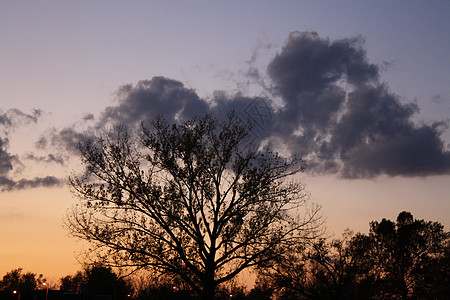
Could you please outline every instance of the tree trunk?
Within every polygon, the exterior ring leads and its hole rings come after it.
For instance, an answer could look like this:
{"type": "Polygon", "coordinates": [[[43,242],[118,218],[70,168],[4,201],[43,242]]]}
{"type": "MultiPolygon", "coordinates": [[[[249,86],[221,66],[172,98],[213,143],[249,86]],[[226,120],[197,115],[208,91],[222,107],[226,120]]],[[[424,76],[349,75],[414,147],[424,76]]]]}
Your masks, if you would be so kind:
{"type": "Polygon", "coordinates": [[[205,275],[203,283],[203,288],[202,292],[201,297],[202,300],[213,300],[215,295],[215,290],[217,285],[215,280],[214,279],[214,272],[210,270],[208,270],[205,275]]]}
{"type": "Polygon", "coordinates": [[[203,290],[202,292],[201,299],[204,300],[212,300],[214,299],[215,291],[215,286],[213,285],[205,285],[203,290]]]}

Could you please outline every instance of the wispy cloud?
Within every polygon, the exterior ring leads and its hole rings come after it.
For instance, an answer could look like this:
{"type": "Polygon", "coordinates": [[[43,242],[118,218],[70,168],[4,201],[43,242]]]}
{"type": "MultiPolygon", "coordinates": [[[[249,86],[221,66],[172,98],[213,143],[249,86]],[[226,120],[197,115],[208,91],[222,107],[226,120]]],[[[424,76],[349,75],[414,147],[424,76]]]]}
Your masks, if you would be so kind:
{"type": "Polygon", "coordinates": [[[37,177],[30,179],[25,179],[23,178],[15,181],[6,177],[0,177],[0,191],[7,191],[20,190],[32,188],[43,187],[59,187],[64,184],[64,180],[61,179],[54,176],[46,176],[44,177],[37,177]]]}
{"type": "Polygon", "coordinates": [[[47,156],[36,156],[36,155],[32,153],[27,153],[29,154],[25,155],[25,159],[36,162],[55,163],[60,165],[64,165],[65,161],[64,157],[62,157],[61,155],[49,154],[45,155],[47,156]]]}
{"type": "Polygon", "coordinates": [[[27,114],[17,109],[11,109],[4,113],[3,114],[0,110],[0,124],[3,128],[5,130],[12,128],[21,124],[37,123],[38,119],[42,114],[42,110],[36,109],[33,110],[31,114],[27,114]]]}
{"type": "Polygon", "coordinates": [[[0,136],[0,177],[4,176],[13,169],[13,161],[17,161],[17,157],[7,152],[8,143],[8,139],[3,138],[3,140],[0,136]]]}
{"type": "MultiPolygon", "coordinates": [[[[36,177],[31,179],[25,178],[17,178],[17,174],[13,177],[12,173],[19,173],[21,172],[15,172],[18,166],[22,165],[22,162],[18,155],[9,153],[9,141],[8,137],[15,128],[24,124],[37,123],[39,118],[42,114],[42,110],[33,110],[31,114],[27,114],[17,109],[12,109],[4,113],[0,113],[0,186],[0,191],[5,191],[18,190],[39,187],[45,187],[62,186],[63,181],[54,176],[36,177]]],[[[45,158],[36,157],[34,154],[28,154],[26,158],[27,159],[49,162],[61,162],[56,156],[49,155],[45,158]]]]}

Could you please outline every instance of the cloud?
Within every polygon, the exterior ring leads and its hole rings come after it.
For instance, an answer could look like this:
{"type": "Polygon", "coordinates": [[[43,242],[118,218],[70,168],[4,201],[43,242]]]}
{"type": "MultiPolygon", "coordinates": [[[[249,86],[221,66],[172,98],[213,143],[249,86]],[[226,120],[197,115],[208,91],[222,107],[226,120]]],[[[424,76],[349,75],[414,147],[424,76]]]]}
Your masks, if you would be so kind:
{"type": "Polygon", "coordinates": [[[4,176],[10,171],[13,169],[13,162],[17,160],[17,157],[7,152],[8,140],[9,139],[2,139],[0,136],[0,176],[4,176]]]}
{"type": "Polygon", "coordinates": [[[3,177],[7,175],[13,168],[13,164],[18,164],[20,163],[19,159],[17,155],[13,155],[8,152],[9,141],[8,137],[11,130],[18,126],[23,124],[36,123],[39,117],[42,113],[42,111],[36,109],[32,111],[32,114],[27,114],[17,109],[11,109],[4,113],[0,109],[0,176],[3,177]]]}
{"type": "Polygon", "coordinates": [[[27,114],[17,109],[10,109],[5,113],[1,113],[1,110],[0,113],[0,125],[2,125],[4,129],[8,129],[20,125],[18,124],[22,124],[37,123],[38,119],[42,114],[42,110],[36,109],[33,110],[31,114],[27,114]]]}
{"type": "Polygon", "coordinates": [[[117,94],[119,105],[107,107],[101,116],[98,125],[103,126],[119,121],[123,123],[131,125],[142,120],[148,120],[156,117],[162,115],[171,120],[184,120],[189,119],[197,115],[201,115],[208,112],[208,104],[196,94],[194,90],[186,88],[181,82],[163,77],[155,77],[150,80],[143,80],[138,82],[135,86],[131,85],[124,85],[118,90],[117,94]]]}
{"type": "Polygon", "coordinates": [[[32,188],[43,187],[61,187],[65,181],[61,179],[54,176],[46,176],[44,177],[36,177],[32,179],[22,179],[15,181],[5,177],[0,177],[0,189],[2,192],[7,191],[20,190],[32,188]]]}
{"type": "MultiPolygon", "coordinates": [[[[14,186],[15,182],[8,178],[8,174],[13,170],[15,164],[19,164],[19,158],[15,155],[13,155],[8,152],[9,140],[8,138],[0,136],[0,190],[8,189],[8,187],[14,186]]],[[[2,134],[7,135],[9,130],[6,130],[13,125],[13,120],[6,114],[0,114],[0,125],[3,125],[4,133],[2,134]]]]}
{"type": "Polygon", "coordinates": [[[336,173],[345,178],[359,178],[374,177],[384,174],[392,176],[424,176],[450,173],[450,152],[445,149],[441,134],[445,125],[442,121],[431,124],[414,124],[411,117],[420,111],[414,103],[402,103],[398,96],[389,91],[388,86],[379,82],[378,67],[369,63],[364,48],[364,40],[360,37],[330,41],[310,32],[292,32],[286,44],[270,63],[267,70],[273,82],[274,93],[280,95],[285,103],[282,117],[277,120],[273,133],[277,138],[286,141],[292,152],[311,157],[310,163],[315,173],[336,173]]]}
{"type": "Polygon", "coordinates": [[[36,155],[32,153],[28,153],[25,157],[25,159],[37,162],[51,163],[55,163],[60,165],[64,165],[65,161],[65,160],[61,155],[49,154],[45,155],[47,156],[36,156],[36,155]]]}
{"type": "Polygon", "coordinates": [[[83,121],[90,121],[95,119],[94,115],[90,113],[83,116],[83,121]]]}
{"type": "Polygon", "coordinates": [[[32,179],[22,179],[16,182],[14,186],[11,188],[18,190],[30,188],[43,187],[49,187],[62,186],[64,182],[65,181],[54,176],[46,176],[44,177],[36,177],[32,179]]]}
{"type": "Polygon", "coordinates": [[[75,129],[75,125],[70,127],[66,127],[58,131],[56,129],[51,135],[51,145],[59,151],[63,153],[78,154],[79,144],[84,141],[85,141],[92,136],[86,132],[79,132],[75,129]]]}
{"type": "Polygon", "coordinates": [[[259,85],[265,96],[255,97],[245,95],[241,92],[231,93],[217,90],[208,98],[201,98],[194,89],[186,88],[181,81],[162,77],[156,77],[120,87],[117,92],[117,104],[109,106],[96,118],[90,114],[84,117],[84,121],[90,121],[88,129],[82,133],[76,125],[54,132],[51,138],[39,140],[38,146],[44,147],[49,144],[56,145],[72,154],[76,152],[78,143],[94,135],[105,127],[120,123],[133,127],[142,120],[146,121],[162,115],[170,122],[177,122],[208,113],[223,118],[229,110],[235,110],[242,119],[252,121],[254,128],[251,137],[252,142],[269,144],[277,149],[281,146],[291,153],[307,159],[310,173],[323,174],[333,174],[346,178],[373,178],[381,175],[396,176],[422,176],[450,174],[450,153],[444,146],[442,134],[448,124],[439,121],[429,124],[416,124],[412,118],[420,111],[416,104],[406,102],[390,91],[387,84],[380,81],[379,70],[385,67],[370,63],[367,56],[364,39],[360,36],[334,40],[323,38],[314,32],[292,32],[285,44],[269,63],[265,71],[258,70],[253,63],[256,59],[257,52],[250,58],[247,79],[239,86],[246,87],[250,80],[259,85]]]}
{"type": "MultiPolygon", "coordinates": [[[[42,115],[42,110],[33,110],[31,114],[27,114],[17,109],[12,109],[4,113],[0,113],[0,127],[2,130],[0,133],[0,191],[8,191],[25,189],[37,187],[48,187],[59,186],[62,184],[62,180],[53,176],[37,177],[31,179],[23,178],[16,178],[10,174],[14,172],[18,174],[17,167],[23,164],[17,155],[9,153],[8,149],[10,132],[20,125],[29,124],[38,122],[38,118],[42,115]]],[[[45,158],[36,158],[33,154],[29,154],[26,158],[29,159],[40,160],[48,162],[60,162],[59,158],[50,155],[45,158]]]]}
{"type": "MultiPolygon", "coordinates": [[[[42,134],[34,144],[35,148],[41,152],[43,151],[47,151],[46,155],[40,155],[30,152],[24,158],[31,161],[41,163],[54,163],[62,166],[66,165],[71,158],[79,156],[79,144],[96,137],[94,128],[90,127],[83,131],[79,130],[79,126],[73,125],[61,129],[53,128],[42,134]]],[[[91,115],[86,115],[83,119],[83,121],[90,121],[95,118],[91,115]]],[[[96,127],[100,126],[98,123],[96,127]]]]}
{"type": "Polygon", "coordinates": [[[376,80],[378,76],[378,66],[367,63],[366,53],[363,47],[364,41],[361,37],[357,37],[333,41],[321,38],[314,32],[294,32],[290,34],[287,42],[280,53],[271,61],[268,67],[268,72],[277,86],[278,91],[282,94],[284,99],[288,101],[296,101],[296,97],[303,92],[308,91],[314,91],[319,92],[327,88],[342,78],[352,85],[360,85],[372,80],[376,80]]]}
{"type": "Polygon", "coordinates": [[[331,142],[324,144],[324,149],[338,155],[337,157],[343,162],[342,173],[343,177],[373,177],[379,174],[413,176],[423,176],[435,174],[444,174],[450,172],[450,153],[445,150],[443,141],[440,137],[442,132],[446,125],[442,122],[436,122],[429,125],[423,124],[417,125],[412,122],[412,116],[419,111],[415,104],[402,104],[396,96],[389,92],[385,86],[378,86],[374,87],[366,86],[349,94],[342,119],[333,126],[331,142]]]}
{"type": "MultiPolygon", "coordinates": [[[[78,145],[117,124],[124,124],[131,128],[136,128],[140,121],[148,121],[162,115],[170,122],[179,122],[209,113],[222,120],[233,109],[241,119],[252,123],[253,130],[246,142],[268,145],[278,150],[305,158],[308,164],[307,171],[313,174],[332,174],[345,178],[373,178],[381,175],[396,176],[424,176],[450,174],[450,151],[446,148],[442,135],[449,125],[442,120],[427,124],[414,122],[413,118],[419,113],[418,104],[406,102],[390,91],[388,84],[380,81],[380,72],[386,65],[377,66],[369,62],[362,36],[333,40],[323,38],[314,32],[292,32],[284,45],[263,70],[256,66],[259,52],[255,50],[248,62],[248,70],[239,73],[247,77],[236,83],[240,92],[215,91],[209,98],[201,98],[194,89],[188,88],[180,81],[163,77],[155,77],[119,87],[116,93],[116,103],[104,109],[98,116],[88,113],[80,118],[80,122],[66,127],[49,129],[34,143],[39,155],[30,150],[23,158],[9,151],[9,139],[17,126],[37,123],[43,112],[37,109],[28,114],[16,109],[0,112],[0,191],[9,191],[40,187],[54,187],[63,185],[63,180],[52,175],[30,178],[21,177],[21,166],[27,167],[23,162],[34,163],[52,163],[65,166],[66,160],[79,155],[78,145]],[[260,96],[247,96],[250,85],[259,86],[260,96]]],[[[440,104],[444,96],[437,94],[431,99],[440,104]]],[[[268,43],[263,47],[267,50],[274,48],[268,43]]]]}

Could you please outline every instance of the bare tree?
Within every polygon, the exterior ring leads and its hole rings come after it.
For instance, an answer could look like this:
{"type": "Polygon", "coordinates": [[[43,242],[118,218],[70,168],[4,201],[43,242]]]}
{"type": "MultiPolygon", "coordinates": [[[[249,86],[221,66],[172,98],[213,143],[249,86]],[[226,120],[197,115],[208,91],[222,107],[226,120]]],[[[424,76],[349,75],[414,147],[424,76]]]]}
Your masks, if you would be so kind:
{"type": "Polygon", "coordinates": [[[210,116],[194,119],[181,124],[169,124],[162,118],[155,119],[149,129],[142,125],[138,139],[122,126],[100,138],[82,144],[80,148],[82,160],[86,168],[83,175],[70,177],[69,181],[73,191],[81,201],[68,215],[68,226],[73,236],[90,241],[93,245],[92,251],[112,265],[145,268],[171,275],[178,280],[182,280],[204,299],[213,299],[217,286],[233,278],[243,270],[271,262],[290,245],[298,244],[299,240],[306,238],[317,229],[318,208],[307,209],[307,198],[302,185],[288,177],[302,170],[301,159],[284,158],[268,150],[262,151],[251,147],[240,149],[251,128],[241,122],[234,114],[230,114],[226,122],[220,122],[210,116]]]}

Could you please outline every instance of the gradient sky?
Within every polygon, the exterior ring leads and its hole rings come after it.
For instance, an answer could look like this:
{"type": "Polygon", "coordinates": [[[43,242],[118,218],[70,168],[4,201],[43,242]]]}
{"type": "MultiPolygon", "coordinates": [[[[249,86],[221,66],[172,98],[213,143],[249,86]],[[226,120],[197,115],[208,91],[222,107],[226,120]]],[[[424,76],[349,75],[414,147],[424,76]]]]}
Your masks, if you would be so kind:
{"type": "Polygon", "coordinates": [[[284,145],[280,150],[294,152],[309,159],[310,169],[299,177],[306,184],[312,199],[322,205],[329,232],[339,235],[346,228],[367,233],[369,221],[396,217],[401,210],[411,211],[416,218],[439,221],[448,229],[450,225],[450,130],[446,128],[450,114],[450,1],[445,1],[163,1],[0,1],[0,276],[18,266],[56,279],[80,269],[76,256],[85,245],[68,237],[63,225],[65,212],[75,201],[62,180],[80,165],[71,145],[87,131],[121,119],[128,123],[160,113],[188,117],[196,112],[216,112],[230,108],[240,109],[257,100],[276,107],[271,124],[257,138],[284,145]]]}

